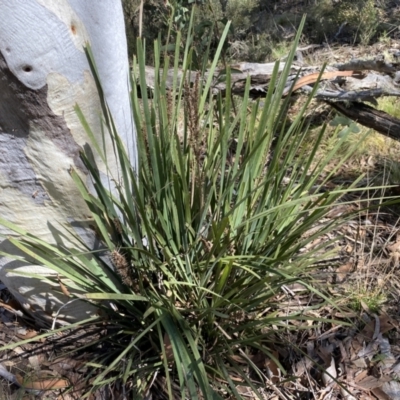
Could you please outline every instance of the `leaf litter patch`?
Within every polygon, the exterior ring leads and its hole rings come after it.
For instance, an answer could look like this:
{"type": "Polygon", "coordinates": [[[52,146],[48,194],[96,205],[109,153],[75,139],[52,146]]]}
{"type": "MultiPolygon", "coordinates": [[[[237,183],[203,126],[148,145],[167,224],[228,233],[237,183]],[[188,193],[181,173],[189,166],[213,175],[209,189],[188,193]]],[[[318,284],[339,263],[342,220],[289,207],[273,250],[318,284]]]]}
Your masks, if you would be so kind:
{"type": "MultiPolygon", "coordinates": [[[[59,332],[47,338],[41,337],[43,333],[47,332],[34,324],[33,320],[27,315],[21,313],[21,307],[11,296],[5,286],[0,283],[0,347],[9,345],[9,349],[0,353],[0,400],[7,400],[80,400],[90,384],[86,363],[91,361],[94,352],[104,351],[99,339],[106,334],[107,325],[95,325],[73,330],[71,329],[61,333],[59,332]],[[76,352],[76,348],[86,347],[84,352],[76,352]]],[[[110,393],[105,390],[89,397],[90,400],[103,400],[110,397],[110,393]]]]}
{"type": "MultiPolygon", "coordinates": [[[[286,300],[281,299],[282,308],[303,310],[308,315],[313,315],[317,318],[329,318],[351,324],[347,326],[333,323],[314,323],[306,336],[298,337],[292,334],[287,337],[287,343],[295,343],[296,351],[292,349],[287,352],[280,350],[279,362],[287,368],[288,374],[279,379],[285,390],[286,398],[311,399],[400,399],[399,374],[400,370],[399,323],[399,281],[400,237],[396,212],[386,209],[375,211],[362,211],[357,213],[357,217],[349,221],[333,234],[338,238],[338,242],[333,241],[338,257],[333,257],[330,265],[312,274],[315,281],[320,282],[321,290],[325,289],[337,308],[330,304],[311,310],[320,300],[314,300],[304,288],[296,287],[288,288],[286,300]]],[[[318,245],[323,240],[332,241],[332,233],[323,238],[317,238],[310,246],[318,245]]],[[[332,217],[337,213],[345,212],[341,209],[348,206],[339,205],[332,209],[332,217]]]]}

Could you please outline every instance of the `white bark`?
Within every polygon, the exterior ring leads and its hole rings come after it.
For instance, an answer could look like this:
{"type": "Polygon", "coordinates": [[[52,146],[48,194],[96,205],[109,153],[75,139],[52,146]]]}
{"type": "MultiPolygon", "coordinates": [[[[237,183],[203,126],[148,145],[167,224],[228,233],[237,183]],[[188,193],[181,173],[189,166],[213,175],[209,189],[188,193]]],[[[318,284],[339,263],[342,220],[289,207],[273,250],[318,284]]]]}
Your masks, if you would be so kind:
{"type": "MultiPolygon", "coordinates": [[[[83,47],[88,40],[91,44],[106,98],[120,134],[125,142],[134,167],[137,161],[134,123],[131,118],[128,76],[129,72],[123,14],[120,0],[0,0],[0,216],[52,243],[74,241],[73,237],[61,226],[68,221],[87,221],[89,211],[81,198],[68,172],[71,165],[88,180],[88,174],[79,157],[79,149],[89,141],[73,109],[75,104],[79,104],[91,126],[100,139],[100,105],[93,78],[90,73],[83,47]],[[60,232],[66,236],[61,239],[60,232]]],[[[30,309],[42,311],[51,318],[67,300],[64,296],[56,293],[49,283],[41,280],[19,276],[12,271],[38,272],[44,275],[52,275],[50,270],[37,268],[4,258],[0,260],[0,278],[17,298],[30,309]]],[[[87,305],[75,303],[68,307],[64,307],[60,316],[71,319],[85,318],[92,310],[87,305]]],[[[0,250],[6,251],[11,248],[6,240],[0,244],[0,250]]],[[[116,172],[117,165],[109,152],[112,170],[116,172]]],[[[105,173],[101,160],[97,156],[98,167],[105,173]]]]}

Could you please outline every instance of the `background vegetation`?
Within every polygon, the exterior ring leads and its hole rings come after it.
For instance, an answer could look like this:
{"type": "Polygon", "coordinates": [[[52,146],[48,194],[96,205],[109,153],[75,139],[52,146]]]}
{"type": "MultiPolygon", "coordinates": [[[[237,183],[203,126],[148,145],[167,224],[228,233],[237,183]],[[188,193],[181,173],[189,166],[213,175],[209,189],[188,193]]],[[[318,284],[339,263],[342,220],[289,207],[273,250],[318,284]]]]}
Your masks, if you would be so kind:
{"type": "MultiPolygon", "coordinates": [[[[195,48],[200,55],[210,36],[215,46],[219,41],[223,27],[228,20],[232,21],[225,50],[230,61],[264,62],[274,60],[287,54],[303,14],[307,14],[307,19],[301,40],[302,44],[370,44],[382,37],[397,37],[399,32],[398,25],[400,10],[393,0],[290,0],[286,1],[276,0],[267,1],[259,0],[175,0],[169,1],[149,0],[143,2],[143,27],[142,36],[149,45],[159,36],[164,39],[170,36],[175,37],[177,31],[187,29],[190,12],[195,7],[195,48]],[[174,23],[169,26],[170,17],[174,23]]],[[[135,39],[139,34],[140,8],[141,0],[123,0],[130,54],[135,54],[135,39]]],[[[152,50],[150,45],[147,54],[151,56],[152,50]]]]}

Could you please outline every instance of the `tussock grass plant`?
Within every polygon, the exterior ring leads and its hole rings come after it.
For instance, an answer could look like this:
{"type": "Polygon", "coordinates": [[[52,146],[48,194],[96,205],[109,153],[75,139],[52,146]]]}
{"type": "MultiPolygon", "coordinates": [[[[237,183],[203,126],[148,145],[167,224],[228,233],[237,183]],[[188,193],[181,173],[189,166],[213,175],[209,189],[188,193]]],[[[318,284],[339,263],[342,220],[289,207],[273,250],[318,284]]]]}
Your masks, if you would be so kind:
{"type": "MultiPolygon", "coordinates": [[[[249,98],[249,85],[239,106],[233,107],[229,66],[220,71],[217,83],[214,78],[228,25],[209,71],[190,72],[191,59],[190,36],[182,55],[177,44],[174,60],[172,88],[165,86],[170,59],[166,56],[164,66],[160,66],[161,44],[156,40],[154,49],[157,83],[150,94],[145,81],[145,60],[142,42],[138,42],[132,80],[132,113],[138,132],[139,167],[135,171],[117,133],[97,79],[104,110],[104,123],[113,141],[113,149],[104,149],[101,143],[92,142],[91,146],[107,163],[107,152],[114,151],[120,161],[120,174],[110,178],[109,186],[103,183],[90,154],[83,152],[82,158],[92,177],[96,195],[92,194],[75,171],[70,172],[92,214],[98,233],[108,250],[112,266],[95,252],[50,245],[2,220],[1,222],[15,230],[22,238],[8,238],[33,261],[57,271],[71,298],[77,297],[96,303],[101,311],[99,317],[81,323],[106,323],[112,326],[101,344],[103,351],[94,354],[87,366],[91,368],[91,392],[119,380],[126,385],[130,398],[145,398],[152,392],[161,398],[203,399],[242,398],[237,386],[245,386],[259,399],[264,387],[274,387],[264,366],[254,360],[256,355],[272,360],[284,374],[284,367],[274,351],[282,340],[281,333],[310,328],[304,321],[328,322],[307,314],[307,308],[293,312],[281,310],[277,296],[290,284],[297,282],[325,302],[331,301],[313,286],[311,273],[316,264],[326,256],[326,243],[311,247],[313,240],[337,227],[345,220],[345,216],[319,223],[343,193],[352,189],[319,192],[320,188],[351,154],[351,149],[329,174],[321,174],[340,146],[340,142],[319,160],[316,155],[324,133],[322,128],[311,153],[301,150],[308,139],[303,117],[311,96],[290,125],[284,123],[288,102],[282,96],[302,27],[296,38],[286,66],[280,71],[276,65],[266,97],[262,104],[249,98]],[[213,84],[226,83],[226,93],[213,95],[213,84]],[[185,116],[182,130],[178,128],[182,108],[185,116]]],[[[78,106],[77,111],[90,139],[94,137],[78,106]]],[[[87,52],[94,76],[97,80],[96,68],[89,48],[87,52]]]]}

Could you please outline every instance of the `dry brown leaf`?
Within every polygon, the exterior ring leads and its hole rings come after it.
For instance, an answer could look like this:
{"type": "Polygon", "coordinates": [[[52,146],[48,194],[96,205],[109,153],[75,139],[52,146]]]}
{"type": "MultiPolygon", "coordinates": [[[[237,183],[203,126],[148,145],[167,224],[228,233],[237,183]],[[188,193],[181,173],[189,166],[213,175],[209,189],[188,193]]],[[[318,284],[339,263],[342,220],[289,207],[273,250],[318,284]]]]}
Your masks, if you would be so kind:
{"type": "Polygon", "coordinates": [[[344,250],[348,253],[350,254],[354,252],[354,247],[349,244],[346,245],[344,250]]]}
{"type": "Polygon", "coordinates": [[[32,380],[29,378],[27,379],[16,373],[16,379],[19,385],[25,389],[32,390],[49,390],[62,389],[66,388],[70,386],[70,382],[68,380],[59,378],[52,378],[32,380]]]}
{"type": "Polygon", "coordinates": [[[379,315],[380,325],[380,331],[382,334],[386,333],[391,330],[396,328],[398,326],[397,325],[396,321],[389,317],[389,316],[385,314],[380,316],[379,315]]]}
{"type": "Polygon", "coordinates": [[[293,92],[306,85],[309,85],[318,81],[318,80],[322,80],[333,79],[339,76],[347,76],[360,77],[365,76],[358,71],[329,71],[331,72],[326,72],[322,74],[318,73],[313,73],[302,77],[302,78],[298,79],[292,89],[293,92]]]}
{"type": "Polygon", "coordinates": [[[12,351],[16,353],[18,355],[22,355],[26,353],[24,349],[20,346],[18,346],[12,349],[12,351]]]}
{"type": "MultiPolygon", "coordinates": [[[[266,367],[271,371],[272,375],[270,379],[271,379],[272,383],[276,384],[279,380],[280,372],[279,368],[277,364],[274,360],[270,359],[269,359],[266,364],[266,367]]],[[[275,358],[277,359],[279,358],[279,354],[277,351],[273,351],[272,353],[275,358]]]]}
{"type": "Polygon", "coordinates": [[[369,375],[362,379],[363,380],[357,382],[357,386],[367,390],[371,390],[380,387],[386,382],[390,381],[392,379],[389,377],[383,377],[377,378],[373,376],[369,375]]]}
{"type": "Polygon", "coordinates": [[[378,387],[378,388],[371,389],[371,392],[380,400],[393,400],[393,398],[387,395],[382,389],[383,388],[378,387]]]}
{"type": "Polygon", "coordinates": [[[60,286],[60,288],[62,292],[65,296],[70,297],[71,295],[71,294],[67,288],[62,282],[59,276],[57,276],[58,281],[60,286]]]}
{"type": "Polygon", "coordinates": [[[29,330],[25,333],[27,334],[23,334],[17,333],[16,335],[17,337],[23,340],[28,339],[30,339],[38,335],[38,332],[34,330],[29,330]]]}
{"type": "Polygon", "coordinates": [[[366,370],[364,370],[362,371],[355,376],[354,381],[356,383],[364,379],[368,376],[368,371],[366,370]]]}
{"type": "Polygon", "coordinates": [[[372,320],[367,323],[362,331],[362,335],[364,335],[365,339],[373,339],[377,332],[375,331],[379,330],[378,334],[379,333],[383,333],[382,334],[386,333],[392,329],[396,328],[396,322],[387,315],[383,314],[374,320],[372,320]]]}
{"type": "Polygon", "coordinates": [[[17,302],[12,299],[7,303],[5,303],[0,300],[0,306],[9,311],[20,316],[24,315],[23,314],[23,311],[22,306],[17,302]]]}
{"type": "Polygon", "coordinates": [[[349,262],[345,264],[340,266],[336,271],[337,275],[337,283],[342,283],[345,278],[346,278],[347,274],[351,272],[353,268],[353,263],[351,262],[349,262]]]}
{"type": "Polygon", "coordinates": [[[372,340],[373,337],[375,332],[376,326],[376,321],[374,320],[370,320],[365,326],[361,332],[361,334],[363,338],[363,340],[372,340]]]}

